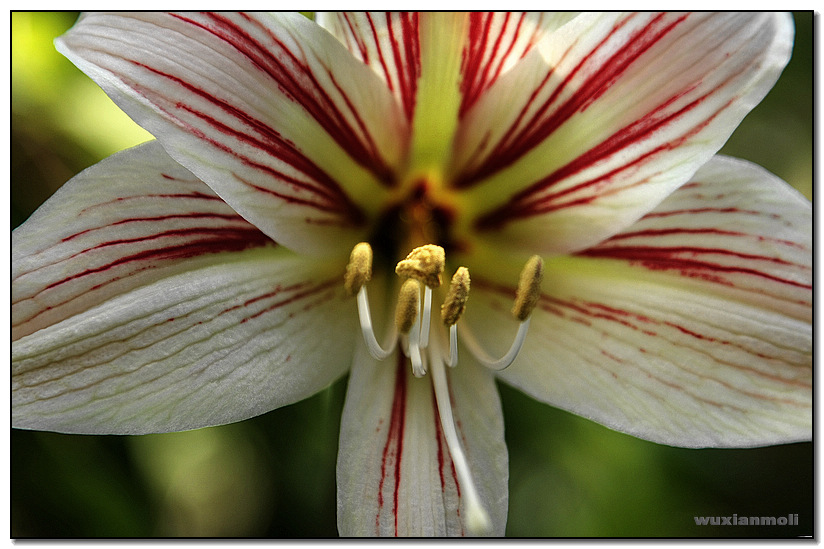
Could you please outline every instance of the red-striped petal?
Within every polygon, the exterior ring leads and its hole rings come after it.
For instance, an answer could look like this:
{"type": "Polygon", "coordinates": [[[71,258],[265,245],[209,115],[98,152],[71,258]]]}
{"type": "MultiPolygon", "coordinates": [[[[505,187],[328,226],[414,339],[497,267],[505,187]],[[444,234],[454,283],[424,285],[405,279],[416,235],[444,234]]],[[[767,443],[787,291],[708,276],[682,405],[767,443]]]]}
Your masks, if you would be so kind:
{"type": "MultiPolygon", "coordinates": [[[[687,184],[632,227],[599,246],[573,256],[546,261],[543,294],[531,321],[530,334],[519,358],[501,377],[537,398],[635,436],[672,445],[742,447],[806,440],[811,437],[812,367],[811,293],[812,289],[811,210],[809,203],[784,183],[754,165],[730,159],[714,159],[687,184]]],[[[515,289],[506,284],[491,283],[473,276],[473,307],[467,307],[467,321],[489,345],[506,346],[494,334],[510,323],[505,314],[515,289]]]]}
{"type": "Polygon", "coordinates": [[[610,14],[580,15],[539,44],[534,51],[489,89],[465,117],[457,136],[454,186],[468,192],[467,213],[474,217],[474,229],[529,252],[564,253],[591,246],[632,223],[683,182],[721,146],[740,121],[771,87],[791,54],[792,26],[788,16],[769,13],[682,14],[610,14]]]}
{"type": "MultiPolygon", "coordinates": [[[[337,473],[338,485],[338,525],[342,536],[371,536],[432,537],[469,535],[461,509],[461,487],[442,432],[430,376],[414,378],[407,360],[396,353],[383,363],[374,362],[362,345],[354,360],[342,421],[337,473]]],[[[468,361],[447,372],[456,424],[478,492],[492,520],[493,535],[504,535],[508,496],[507,483],[507,457],[499,399],[491,373],[468,361]]]]}
{"type": "Polygon", "coordinates": [[[677,277],[681,286],[703,289],[757,306],[766,307],[797,319],[809,322],[812,316],[812,224],[810,203],[783,182],[752,164],[725,157],[716,157],[660,205],[629,228],[600,244],[579,253],[580,257],[617,260],[650,273],[677,277]]]}
{"type": "Polygon", "coordinates": [[[84,433],[139,433],[177,431],[241,420],[305,398],[332,382],[349,368],[356,323],[350,300],[343,295],[340,273],[343,264],[305,259],[275,244],[231,209],[205,185],[171,159],[155,141],[115,155],[75,177],[13,233],[12,290],[12,421],[14,427],[84,433]]]}
{"type": "MultiPolygon", "coordinates": [[[[332,33],[360,60],[371,67],[387,84],[402,105],[409,121],[413,119],[418,80],[421,68],[420,18],[429,15],[412,12],[380,12],[368,13],[346,12],[322,12],[317,15],[317,22],[332,33]]],[[[461,72],[461,116],[473,105],[484,91],[528,53],[543,37],[574,17],[574,13],[516,12],[470,12],[466,38],[463,49],[461,72]]]]}
{"type": "Polygon", "coordinates": [[[407,119],[412,120],[414,112],[418,80],[420,76],[420,55],[419,14],[415,12],[379,12],[375,13],[361,12],[322,12],[316,15],[318,23],[325,28],[343,43],[355,57],[373,69],[387,85],[402,106],[407,119]]]}
{"type": "Polygon", "coordinates": [[[475,104],[484,92],[519,61],[523,58],[546,36],[573,18],[577,14],[568,12],[555,13],[539,12],[471,12],[469,16],[468,36],[463,57],[461,90],[462,98],[460,111],[461,117],[475,104]]]}
{"type": "Polygon", "coordinates": [[[12,423],[13,427],[63,432],[135,434],[178,431],[239,421],[306,398],[342,376],[350,366],[356,327],[354,314],[340,284],[339,267],[297,256],[284,248],[250,250],[133,288],[96,306],[15,341],[12,345],[12,423]]]}
{"type": "Polygon", "coordinates": [[[95,80],[134,119],[158,137],[170,154],[214,189],[241,214],[277,241],[306,253],[322,254],[335,251],[329,227],[337,230],[337,239],[357,239],[367,215],[378,207],[405,152],[409,124],[382,81],[314,23],[296,14],[200,14],[138,13],[134,14],[86,14],[70,32],[57,41],[58,48],[95,80]]]}
{"type": "Polygon", "coordinates": [[[71,180],[14,232],[12,238],[12,338],[18,338],[87,310],[117,295],[179,272],[228,261],[238,252],[252,248],[273,247],[275,243],[236,213],[208,187],[170,158],[155,141],[113,156],[83,172],[71,180]]]}

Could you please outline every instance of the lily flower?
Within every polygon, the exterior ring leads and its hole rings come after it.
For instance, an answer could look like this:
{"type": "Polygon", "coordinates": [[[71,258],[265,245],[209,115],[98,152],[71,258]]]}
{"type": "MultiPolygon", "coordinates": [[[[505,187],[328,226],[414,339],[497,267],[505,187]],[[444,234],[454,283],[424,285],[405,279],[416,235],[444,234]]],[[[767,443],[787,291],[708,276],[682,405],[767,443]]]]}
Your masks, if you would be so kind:
{"type": "Polygon", "coordinates": [[[56,46],[157,140],[116,154],[73,178],[13,233],[13,426],[71,433],[159,433],[236,422],[306,398],[349,373],[338,455],[338,527],[343,536],[503,535],[506,526],[508,461],[496,380],[511,384],[535,398],[643,439],[685,447],[752,447],[811,438],[811,207],[781,180],[750,163],[714,155],[743,118],[771,88],[791,55],[793,28],[789,15],[772,13],[630,14],[449,13],[319,14],[316,22],[294,14],[116,14],[85,14],[56,46]]]}

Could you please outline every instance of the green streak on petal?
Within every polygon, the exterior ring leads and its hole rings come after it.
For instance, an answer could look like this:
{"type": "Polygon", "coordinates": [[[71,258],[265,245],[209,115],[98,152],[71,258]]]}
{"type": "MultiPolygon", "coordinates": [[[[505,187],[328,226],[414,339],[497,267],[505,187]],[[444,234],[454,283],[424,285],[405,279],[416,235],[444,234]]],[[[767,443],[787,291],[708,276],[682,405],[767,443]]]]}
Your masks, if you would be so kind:
{"type": "Polygon", "coordinates": [[[459,86],[462,51],[466,29],[466,14],[446,13],[426,14],[421,19],[421,75],[418,82],[410,160],[411,173],[438,169],[445,165],[452,148],[452,141],[457,127],[460,98],[459,86]]]}

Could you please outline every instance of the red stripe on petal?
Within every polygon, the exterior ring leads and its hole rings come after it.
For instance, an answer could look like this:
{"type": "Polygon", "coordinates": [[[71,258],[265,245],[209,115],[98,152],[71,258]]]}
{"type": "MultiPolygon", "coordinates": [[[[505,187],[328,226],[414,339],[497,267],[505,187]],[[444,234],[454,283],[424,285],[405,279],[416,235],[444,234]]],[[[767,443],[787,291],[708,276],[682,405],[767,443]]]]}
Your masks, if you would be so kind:
{"type": "MultiPolygon", "coordinates": [[[[386,59],[380,46],[380,39],[371,14],[367,13],[365,16],[368,22],[374,47],[377,54],[377,58],[389,89],[394,92],[396,89],[392,73],[388,67],[386,59]]],[[[390,14],[385,13],[387,28],[391,27],[390,14]]],[[[364,49],[364,62],[368,63],[368,57],[364,49]]],[[[402,73],[398,73],[398,79],[402,79],[402,73]]],[[[350,21],[347,16],[347,21],[350,21]]]]}
{"type": "Polygon", "coordinates": [[[399,91],[404,110],[408,120],[413,119],[416,102],[418,80],[421,74],[420,42],[419,31],[419,13],[403,13],[398,15],[401,25],[401,36],[390,35],[395,63],[398,68],[399,91]],[[399,44],[403,45],[402,49],[399,44]]]}
{"type": "MultiPolygon", "coordinates": [[[[358,27],[352,20],[349,12],[342,12],[340,15],[346,23],[349,28],[350,33],[345,33],[343,37],[349,50],[356,54],[365,64],[370,64],[369,50],[366,45],[362,36],[358,31],[358,27]]],[[[376,33],[373,32],[373,38],[376,38],[376,33]]],[[[392,89],[391,83],[388,88],[392,89]]]]}
{"type": "MultiPolygon", "coordinates": [[[[354,105],[343,89],[338,86],[331,68],[323,66],[327,77],[332,81],[360,130],[356,131],[348,121],[345,114],[334,101],[328,92],[319,82],[311,67],[297,58],[270,30],[243,13],[242,16],[260,28],[280,48],[273,54],[267,47],[255,42],[255,47],[260,55],[268,61],[266,73],[270,76],[281,86],[286,88],[291,96],[312,115],[333,138],[356,162],[372,170],[382,182],[388,185],[393,183],[394,177],[391,169],[380,155],[373,138],[354,105]],[[278,63],[286,57],[292,62],[291,68],[278,63]]],[[[243,40],[253,40],[250,36],[227,20],[212,14],[217,20],[231,28],[243,40]]]]}
{"type": "Polygon", "coordinates": [[[260,301],[272,298],[284,292],[290,292],[299,290],[307,287],[309,284],[305,282],[301,282],[289,286],[285,286],[278,285],[270,292],[253,297],[248,299],[241,304],[234,305],[218,313],[219,316],[242,308],[248,307],[260,301]]]}
{"type": "Polygon", "coordinates": [[[321,296],[318,300],[307,304],[303,309],[304,311],[313,308],[323,302],[330,300],[335,292],[328,292],[340,286],[339,281],[335,279],[315,285],[309,287],[302,291],[298,291],[308,286],[306,283],[296,284],[292,286],[283,288],[278,286],[271,292],[247,301],[244,304],[244,308],[259,301],[270,299],[284,292],[297,291],[294,295],[270,304],[258,311],[244,318],[239,322],[244,323],[276,310],[283,306],[299,301],[311,296],[323,293],[325,292],[325,297],[321,296]]]}
{"type": "MultiPolygon", "coordinates": [[[[746,214],[760,216],[766,213],[755,210],[746,210],[735,207],[726,207],[722,208],[710,207],[702,207],[698,208],[693,208],[674,210],[650,212],[642,217],[645,219],[683,215],[710,213],[708,214],[725,213],[746,214]]],[[[685,189],[691,187],[702,186],[702,184],[691,183],[682,186],[681,189],[685,189]]],[[[765,214],[774,219],[778,219],[781,217],[777,214],[765,214]]]]}
{"type": "Polygon", "coordinates": [[[369,23],[372,46],[377,55],[381,70],[388,87],[399,99],[403,107],[404,113],[408,120],[413,120],[416,101],[417,85],[421,72],[419,26],[419,14],[406,12],[398,13],[385,12],[384,16],[385,20],[382,25],[376,24],[373,14],[364,14],[369,23]],[[385,32],[389,50],[385,54],[378,31],[378,27],[385,32]]]}
{"type": "Polygon", "coordinates": [[[726,265],[714,261],[683,257],[685,252],[695,255],[723,255],[789,265],[796,267],[805,267],[767,256],[758,256],[725,250],[692,248],[692,249],[643,246],[622,247],[621,246],[595,248],[579,252],[578,256],[627,260],[631,264],[638,265],[653,271],[676,271],[682,276],[702,279],[707,281],[729,286],[737,286],[736,282],[724,275],[735,274],[748,275],[790,286],[806,289],[812,289],[812,285],[780,277],[764,271],[739,265],[726,265]]]}
{"type": "MultiPolygon", "coordinates": [[[[106,230],[112,227],[122,225],[135,223],[156,222],[168,221],[175,219],[196,219],[230,221],[238,221],[246,223],[236,214],[198,213],[186,213],[184,214],[173,214],[141,218],[128,218],[114,222],[107,226],[90,228],[61,239],[61,242],[67,242],[86,234],[101,230],[106,230]]],[[[87,208],[81,211],[86,211],[90,208],[87,208]]],[[[137,197],[128,197],[132,199],[137,197]]]]}
{"type": "Polygon", "coordinates": [[[469,14],[469,22],[466,45],[464,49],[462,62],[461,101],[459,112],[461,119],[476,104],[485,91],[489,89],[508,68],[527,55],[545,34],[544,21],[545,14],[504,12],[492,13],[480,13],[474,12],[469,14]]]}
{"type": "MultiPolygon", "coordinates": [[[[135,201],[163,199],[186,199],[201,200],[211,202],[225,203],[219,196],[198,191],[194,191],[187,193],[150,193],[131,196],[125,196],[117,197],[111,200],[93,204],[80,210],[77,215],[83,215],[96,209],[109,207],[116,204],[122,204],[124,208],[134,207],[131,203],[125,204],[126,202],[135,201]]],[[[174,180],[180,183],[191,185],[192,181],[183,180],[175,178],[166,174],[161,174],[165,179],[174,180]]],[[[240,220],[240,216],[234,216],[240,220]]],[[[200,186],[200,181],[196,183],[200,186]]],[[[135,208],[139,209],[139,205],[135,208]]]]}
{"type": "MultiPolygon", "coordinates": [[[[660,326],[660,322],[644,316],[595,303],[590,303],[576,300],[568,301],[542,295],[539,304],[541,309],[566,319],[568,312],[587,317],[591,320],[578,322],[592,329],[597,329],[595,323],[600,320],[605,320],[633,330],[638,331],[649,337],[664,338],[661,333],[640,326],[648,322],[660,326]]],[[[608,357],[627,368],[632,368],[640,370],[644,376],[685,394],[698,401],[717,407],[728,407],[739,410],[728,404],[711,400],[690,390],[689,388],[657,375],[651,370],[644,368],[644,364],[633,361],[627,362],[602,349],[598,349],[601,355],[608,357]]],[[[762,395],[756,395],[711,377],[707,376],[705,372],[690,372],[704,378],[708,378],[723,384],[728,388],[741,393],[760,398],[766,398],[762,395]]],[[[600,330],[602,336],[608,340],[619,340],[615,332],[600,330]]],[[[598,361],[592,361],[593,365],[607,371],[614,377],[618,376],[615,370],[603,367],[598,361]]],[[[659,395],[642,386],[636,387],[659,399],[659,395]]],[[[790,384],[796,384],[792,381],[781,378],[779,379],[790,384]]],[[[678,345],[678,343],[668,340],[671,344],[678,345]]],[[[725,363],[730,366],[737,367],[737,365],[725,363]]],[[[641,352],[650,353],[642,348],[641,352]]]]}
{"type": "MultiPolygon", "coordinates": [[[[213,314],[203,316],[199,315],[185,314],[180,317],[170,317],[160,323],[179,323],[178,331],[185,331],[197,326],[210,323],[216,318],[228,313],[249,307],[259,303],[267,305],[263,309],[240,319],[239,324],[307,298],[317,294],[322,294],[327,290],[340,284],[336,279],[312,285],[308,283],[299,283],[287,286],[277,286],[270,292],[248,299],[244,303],[235,305],[213,314]],[[279,298],[279,300],[269,303],[274,298],[279,298]],[[203,319],[192,321],[197,318],[203,319]]],[[[98,386],[111,379],[127,375],[129,371],[118,371],[111,369],[111,375],[99,378],[92,383],[81,386],[74,386],[72,390],[87,389],[91,387],[98,386]]],[[[113,361],[131,350],[127,344],[119,354],[107,354],[101,357],[103,362],[84,364],[86,369],[113,361]]],[[[329,300],[328,291],[326,297],[309,303],[301,309],[303,312],[329,300]]],[[[35,387],[50,383],[52,378],[42,378],[35,382],[26,383],[26,387],[35,387]]],[[[173,334],[170,333],[153,342],[154,345],[173,334]]],[[[53,398],[68,391],[67,389],[58,393],[51,394],[48,398],[53,398]]],[[[28,371],[48,368],[48,363],[28,371]]],[[[165,373],[160,377],[173,374],[173,370],[165,373]]],[[[120,341],[126,344],[128,339],[120,341]]],[[[135,335],[147,332],[144,330],[135,335]]]]}
{"type": "Polygon", "coordinates": [[[444,440],[440,424],[436,397],[433,390],[431,402],[433,409],[433,416],[435,419],[435,435],[437,446],[437,458],[440,484],[441,486],[442,492],[445,492],[446,486],[444,472],[445,461],[448,456],[444,451],[445,440],[444,440]]]}
{"type": "MultiPolygon", "coordinates": [[[[733,347],[760,359],[771,360],[775,358],[759,352],[735,342],[697,332],[677,323],[653,318],[630,311],[600,303],[577,300],[566,301],[544,295],[541,299],[541,309],[549,311],[557,311],[559,307],[585,315],[592,319],[609,321],[653,337],[662,338],[675,345],[684,345],[688,347],[702,349],[701,345],[708,344],[733,347]],[[671,328],[700,342],[697,347],[678,342],[666,337],[665,328],[671,328]],[[642,327],[646,325],[657,326],[657,331],[642,327]],[[550,308],[544,307],[544,302],[549,302],[550,308]]],[[[810,387],[809,383],[790,378],[778,376],[767,371],[755,369],[744,364],[727,362],[714,355],[713,360],[735,369],[788,385],[802,387],[810,387]]],[[[720,384],[731,390],[756,398],[766,398],[764,395],[746,391],[714,376],[707,372],[690,370],[692,373],[720,384]]],[[[770,398],[791,405],[799,405],[794,400],[770,398]]],[[[685,391],[698,400],[716,405],[718,404],[705,400],[698,395],[685,391]]],[[[686,390],[682,387],[672,385],[681,390],[686,390]]],[[[626,362],[614,357],[619,362],[626,362]]],[[[610,335],[606,331],[603,335],[610,335]]]]}
{"type": "MultiPolygon", "coordinates": [[[[806,248],[802,243],[787,240],[774,238],[760,235],[753,235],[746,233],[715,228],[685,228],[680,227],[676,228],[646,229],[636,231],[620,233],[605,241],[605,244],[620,240],[639,237],[656,237],[670,235],[697,234],[724,236],[730,236],[746,238],[754,238],[760,241],[767,241],[786,246],[804,250],[806,248]]],[[[728,209],[739,214],[739,209],[728,209]]],[[[776,215],[772,217],[777,219],[781,217],[776,215]]],[[[649,215],[645,217],[656,217],[653,215],[649,215]]],[[[752,212],[758,214],[762,212],[752,212]]],[[[763,259],[769,259],[764,256],[763,259]]]]}
{"type": "Polygon", "coordinates": [[[380,520],[384,507],[384,486],[387,479],[390,475],[394,483],[393,492],[392,511],[394,519],[394,535],[398,536],[398,520],[399,492],[401,481],[401,466],[403,447],[403,442],[405,427],[407,386],[406,373],[406,360],[402,353],[397,353],[397,358],[395,386],[389,429],[386,443],[384,447],[381,465],[381,477],[378,489],[378,512],[375,519],[376,529],[376,534],[380,534],[380,520]]]}
{"type": "MultiPolygon", "coordinates": [[[[247,180],[237,174],[233,174],[235,178],[258,192],[279,198],[287,203],[310,207],[322,212],[337,213],[338,209],[326,204],[294,196],[289,194],[277,191],[271,188],[258,185],[247,180]]],[[[325,219],[317,219],[307,218],[304,220],[308,223],[330,225],[336,225],[344,227],[349,226],[360,226],[366,219],[366,215],[359,209],[352,204],[352,210],[350,210],[348,215],[337,220],[325,219]]]]}
{"type": "Polygon", "coordinates": [[[144,250],[118,259],[100,267],[88,269],[50,284],[44,290],[58,286],[75,279],[108,270],[121,265],[141,261],[149,262],[153,261],[189,258],[206,254],[241,251],[250,248],[273,244],[272,240],[256,229],[218,228],[188,228],[186,229],[172,230],[132,239],[124,239],[104,242],[74,255],[73,257],[106,247],[150,241],[167,238],[177,241],[181,238],[188,239],[184,243],[144,250]]]}
{"type": "MultiPolygon", "coordinates": [[[[462,80],[460,85],[462,96],[462,104],[459,112],[460,116],[475,102],[484,88],[484,84],[489,70],[489,64],[484,62],[484,52],[486,48],[486,42],[489,37],[489,30],[492,20],[493,14],[476,12],[470,14],[467,42],[463,55],[462,68],[462,80]]],[[[498,40],[502,39],[500,34],[498,40]]]]}

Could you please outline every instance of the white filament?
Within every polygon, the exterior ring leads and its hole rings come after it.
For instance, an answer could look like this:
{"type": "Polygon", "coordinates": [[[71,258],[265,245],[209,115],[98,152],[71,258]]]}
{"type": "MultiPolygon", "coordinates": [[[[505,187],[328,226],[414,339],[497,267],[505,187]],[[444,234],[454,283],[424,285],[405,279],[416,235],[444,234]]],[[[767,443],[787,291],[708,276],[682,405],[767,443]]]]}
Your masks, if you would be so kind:
{"type": "Polygon", "coordinates": [[[449,367],[455,367],[458,361],[457,340],[457,324],[452,324],[449,329],[450,347],[450,352],[448,360],[446,362],[449,367]]]}
{"type": "Polygon", "coordinates": [[[416,318],[408,337],[408,354],[412,364],[412,371],[414,376],[420,378],[426,374],[426,370],[421,357],[421,328],[423,315],[419,314],[416,318]]]}
{"type": "Polygon", "coordinates": [[[493,358],[485,351],[472,332],[466,325],[462,325],[461,332],[464,344],[478,361],[485,366],[493,370],[500,371],[511,365],[519,353],[525,341],[528,330],[531,317],[529,317],[521,322],[514,340],[509,350],[501,357],[497,359],[493,358]]]}
{"type": "Polygon", "coordinates": [[[424,296],[422,316],[422,322],[420,330],[420,348],[425,349],[428,345],[429,334],[430,328],[431,304],[432,298],[432,291],[430,287],[424,284],[424,296]]]}
{"type": "Polygon", "coordinates": [[[389,356],[395,349],[398,337],[393,323],[389,336],[389,346],[385,350],[377,341],[373,329],[366,286],[363,284],[358,292],[357,297],[360,325],[364,340],[371,355],[378,360],[383,360],[389,356]]]}

